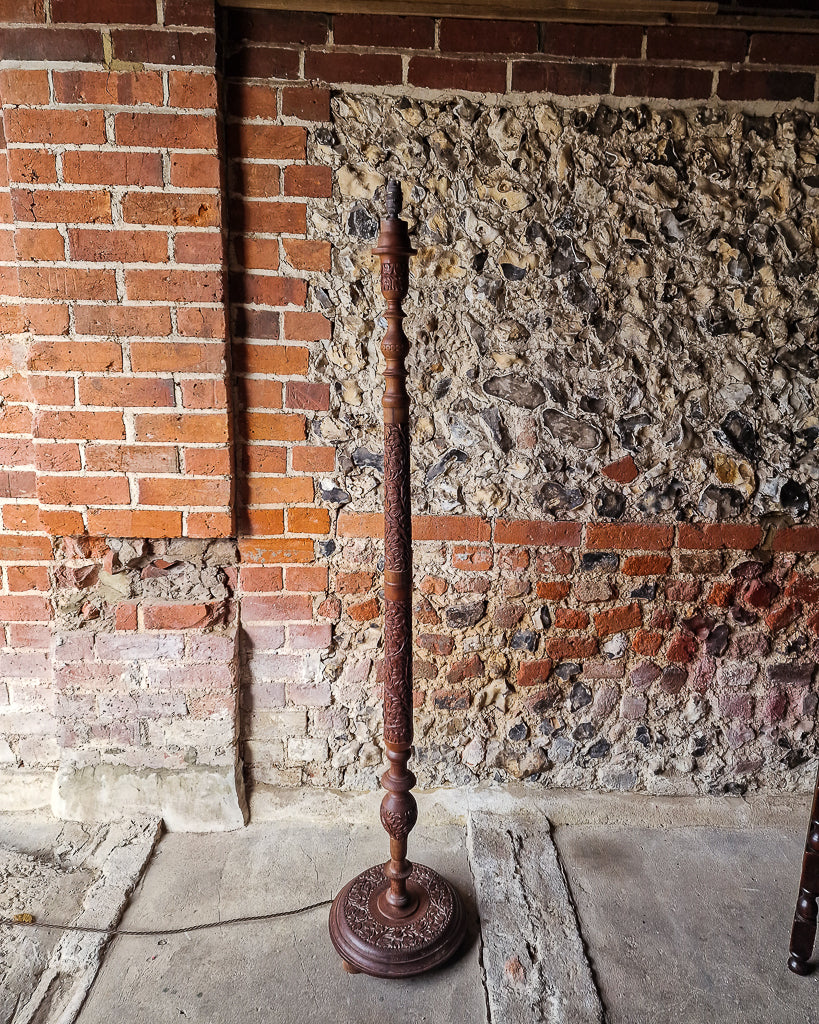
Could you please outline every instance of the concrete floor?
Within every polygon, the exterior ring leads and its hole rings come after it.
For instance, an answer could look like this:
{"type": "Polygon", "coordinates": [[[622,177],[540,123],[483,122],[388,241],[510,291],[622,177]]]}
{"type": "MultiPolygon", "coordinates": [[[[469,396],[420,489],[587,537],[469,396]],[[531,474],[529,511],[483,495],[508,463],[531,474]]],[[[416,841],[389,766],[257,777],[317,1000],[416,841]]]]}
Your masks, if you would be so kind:
{"type": "MultiPolygon", "coordinates": [[[[35,1016],[22,1015],[19,988],[37,979],[0,974],[0,1024],[111,1024],[163,1024],[185,1020],[203,1024],[242,1024],[246,1022],[364,1024],[400,1019],[437,1024],[581,1024],[597,1021],[613,1024],[819,1024],[819,975],[798,979],[784,968],[809,798],[690,800],[488,789],[419,795],[421,822],[412,835],[412,854],[455,882],[470,909],[470,934],[456,962],[435,974],[401,983],[344,974],[328,939],[326,906],[294,917],[216,927],[174,935],[118,936],[111,943],[72,1013],[43,1006],[35,1016]]],[[[330,899],[346,879],[384,856],[384,839],[376,820],[377,797],[270,793],[255,796],[252,825],[241,831],[206,835],[175,833],[162,835],[121,920],[124,929],[150,931],[286,910],[330,899]]],[[[27,814],[0,820],[0,915],[29,910],[40,920],[71,920],[94,873],[82,865],[82,833],[77,833],[64,878],[49,867],[38,881],[30,872],[67,828],[27,814]]],[[[0,926],[0,953],[29,944],[34,972],[53,952],[55,934],[0,926]]]]}
{"type": "MultiPolygon", "coordinates": [[[[119,937],[111,948],[79,1019],[80,1024],[111,1024],[112,1020],[128,1020],[130,1024],[157,1024],[161,1021],[264,1022],[275,1024],[382,1021],[392,1019],[403,1006],[413,1005],[413,1020],[426,1022],[449,1021],[458,1024],[483,1020],[485,1007],[477,956],[476,927],[463,955],[453,966],[426,979],[394,983],[345,974],[328,938],[326,907],[293,918],[250,925],[238,925],[162,938],[119,937]]],[[[318,830],[310,827],[255,824],[242,832],[203,836],[169,834],[162,839],[139,892],[125,916],[123,928],[144,929],[268,913],[331,899],[348,877],[381,858],[380,837],[361,825],[318,830]]],[[[418,857],[436,865],[464,891],[474,906],[461,828],[443,826],[418,832],[418,857]]]]}
{"type": "Polygon", "coordinates": [[[804,836],[800,821],[788,829],[760,829],[752,834],[730,828],[662,829],[571,827],[556,830],[556,841],[578,909],[582,931],[611,1024],[643,1024],[650,1021],[734,1024],[801,1024],[819,1020],[819,989],[816,978],[798,978],[784,968],[804,836]]]}

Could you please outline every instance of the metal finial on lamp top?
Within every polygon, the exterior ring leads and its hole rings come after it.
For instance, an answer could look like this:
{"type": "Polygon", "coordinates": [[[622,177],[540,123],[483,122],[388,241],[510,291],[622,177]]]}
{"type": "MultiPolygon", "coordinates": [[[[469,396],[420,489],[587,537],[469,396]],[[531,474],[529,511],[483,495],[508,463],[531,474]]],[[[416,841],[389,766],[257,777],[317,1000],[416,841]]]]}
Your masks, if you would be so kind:
{"type": "Polygon", "coordinates": [[[417,805],[410,791],[417,781],[407,766],[412,750],[413,733],[412,672],[412,540],[410,483],[410,405],[404,364],[410,346],[402,325],[402,304],[409,287],[409,258],[413,254],[406,222],[399,218],[402,196],[400,184],[390,179],[386,189],[387,217],[382,219],[378,243],[374,250],[381,260],[381,291],[388,304],[384,315],[388,325],[381,347],[385,358],[384,425],[384,537],[385,541],[384,594],[384,743],[389,767],[380,780],[386,792],[381,804],[380,819],[390,838],[390,860],[365,870],[342,889],[330,909],[330,937],[347,971],[383,977],[404,977],[422,973],[446,962],[459,948],[466,928],[461,900],[454,888],[433,870],[407,861],[408,837],[417,820],[417,805]]]}

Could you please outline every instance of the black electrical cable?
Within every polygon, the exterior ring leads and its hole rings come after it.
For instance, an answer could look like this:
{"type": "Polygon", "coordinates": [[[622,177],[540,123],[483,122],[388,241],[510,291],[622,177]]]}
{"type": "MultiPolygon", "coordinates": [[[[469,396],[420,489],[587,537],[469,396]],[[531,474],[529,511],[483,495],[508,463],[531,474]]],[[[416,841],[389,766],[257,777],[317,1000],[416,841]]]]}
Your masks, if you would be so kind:
{"type": "Polygon", "coordinates": [[[0,918],[0,926],[15,928],[36,928],[66,932],[100,934],[112,936],[124,935],[145,937],[184,934],[189,932],[241,924],[253,923],[299,915],[320,908],[329,906],[333,900],[327,900],[290,910],[203,923],[183,927],[147,930],[138,930],[120,929],[115,927],[107,928],[49,923],[45,922],[0,918]]]}

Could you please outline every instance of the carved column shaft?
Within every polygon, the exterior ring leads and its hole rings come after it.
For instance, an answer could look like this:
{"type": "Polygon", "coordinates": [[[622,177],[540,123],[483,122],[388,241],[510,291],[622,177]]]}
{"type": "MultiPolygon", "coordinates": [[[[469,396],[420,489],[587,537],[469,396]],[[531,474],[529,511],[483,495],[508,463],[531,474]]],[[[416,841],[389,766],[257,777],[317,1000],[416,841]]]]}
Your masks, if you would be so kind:
{"type": "Polygon", "coordinates": [[[417,818],[416,802],[410,791],[416,780],[407,767],[413,739],[412,708],[412,559],[409,439],[409,397],[407,392],[405,361],[409,346],[403,327],[402,303],[409,289],[409,258],[412,254],[406,223],[398,218],[401,205],[400,186],[390,181],[387,194],[387,217],[382,220],[378,246],[374,249],[381,261],[381,291],[388,305],[384,314],[388,325],[381,347],[386,361],[384,403],[384,521],[385,559],[384,578],[385,612],[384,737],[390,767],[381,780],[386,793],[381,804],[381,820],[390,837],[390,862],[384,869],[391,886],[385,896],[384,913],[403,916],[414,911],[416,901],[407,893],[406,881],[413,867],[407,860],[407,837],[417,818]]]}
{"type": "Polygon", "coordinates": [[[385,613],[384,736],[389,767],[380,780],[385,791],[381,806],[381,821],[390,837],[390,861],[367,869],[348,882],[333,901],[329,921],[330,936],[346,970],[395,979],[419,974],[445,963],[459,948],[466,930],[463,906],[456,889],[432,869],[407,860],[407,838],[417,819],[417,805],[410,791],[416,780],[408,766],[413,740],[412,663],[412,538],[411,527],[409,402],[404,364],[409,345],[402,326],[402,303],[408,292],[410,257],[413,253],[406,223],[400,219],[401,187],[392,180],[387,187],[387,216],[381,220],[381,231],[375,251],[381,260],[381,288],[386,301],[387,330],[381,347],[385,358],[384,427],[384,513],[385,559],[384,579],[385,613]]]}

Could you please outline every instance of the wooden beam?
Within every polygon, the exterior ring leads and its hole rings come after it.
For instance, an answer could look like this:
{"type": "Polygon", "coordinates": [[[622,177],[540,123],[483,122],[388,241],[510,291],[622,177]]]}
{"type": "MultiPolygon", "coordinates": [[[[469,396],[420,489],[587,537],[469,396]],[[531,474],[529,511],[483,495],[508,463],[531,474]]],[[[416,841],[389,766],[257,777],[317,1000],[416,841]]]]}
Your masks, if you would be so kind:
{"type": "Polygon", "coordinates": [[[217,0],[223,6],[245,8],[309,11],[333,14],[352,13],[395,15],[419,15],[490,19],[537,20],[582,20],[611,21],[624,15],[644,21],[666,21],[679,15],[704,16],[717,14],[719,4],[710,0],[607,0],[442,0],[334,0],[217,0]]]}
{"type": "Polygon", "coordinates": [[[332,14],[365,14],[519,20],[535,20],[543,22],[573,22],[610,24],[681,25],[714,29],[735,29],[751,31],[787,31],[801,33],[819,33],[819,15],[732,14],[718,11],[718,4],[709,0],[665,0],[659,3],[648,0],[516,0],[408,0],[216,0],[221,6],[247,9],[303,11],[332,14]]]}

